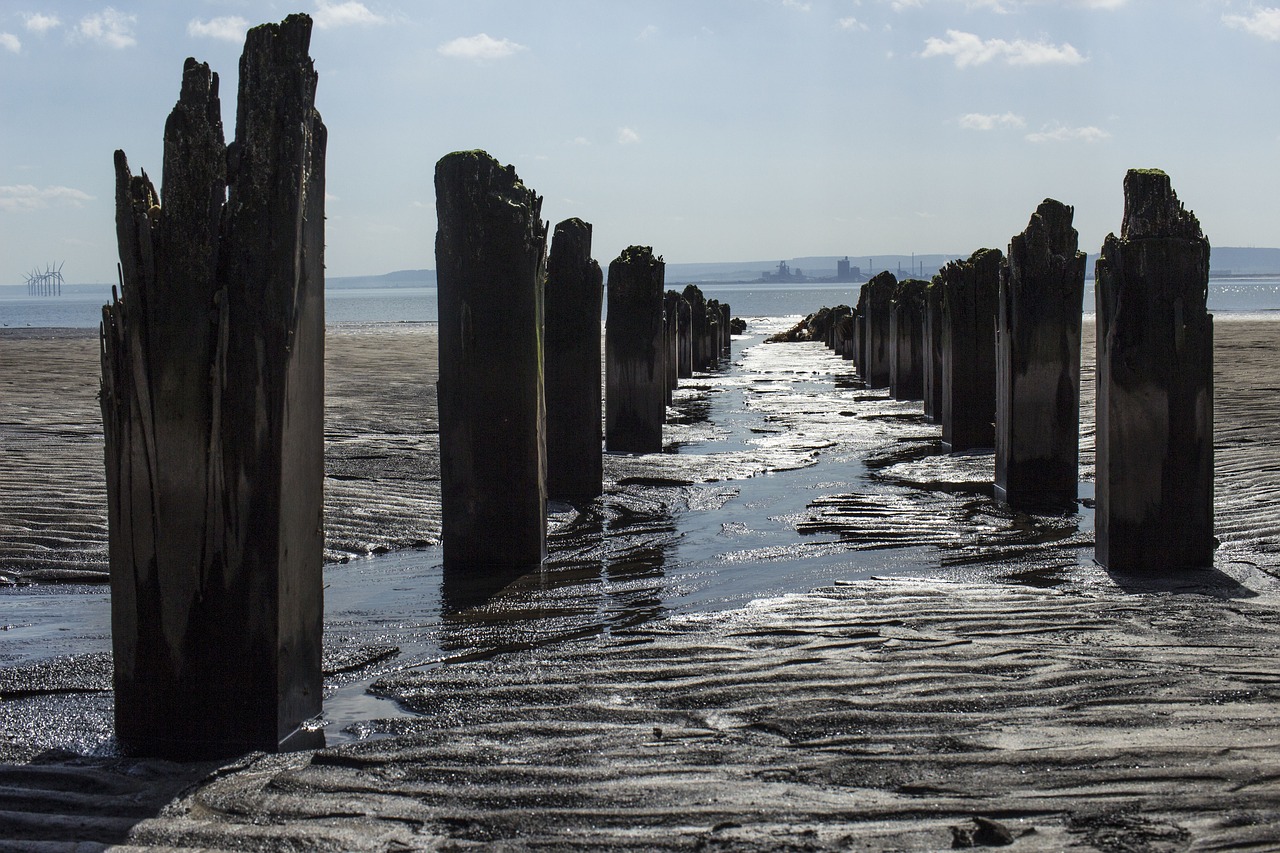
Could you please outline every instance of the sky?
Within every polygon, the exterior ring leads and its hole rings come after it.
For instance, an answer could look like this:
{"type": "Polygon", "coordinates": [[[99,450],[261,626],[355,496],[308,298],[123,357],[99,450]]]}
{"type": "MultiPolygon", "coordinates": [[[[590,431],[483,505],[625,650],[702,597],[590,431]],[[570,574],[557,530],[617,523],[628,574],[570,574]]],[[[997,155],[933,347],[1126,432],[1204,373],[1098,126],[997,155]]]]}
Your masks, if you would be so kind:
{"type": "Polygon", "coordinates": [[[120,148],[159,185],[164,122],[178,95],[184,58],[192,56],[219,72],[226,137],[233,139],[238,60],[247,28],[305,11],[316,21],[310,50],[319,76],[317,106],[328,128],[326,265],[330,276],[373,275],[400,269],[434,268],[434,163],[453,150],[484,148],[544,198],[542,216],[552,224],[575,215],[594,224],[594,255],[605,265],[630,244],[649,245],[670,263],[770,260],[818,255],[965,253],[986,245],[1004,249],[1044,197],[1073,205],[1081,248],[1094,253],[1122,220],[1124,172],[1133,167],[1162,167],[1214,246],[1280,246],[1280,6],[1246,0],[589,0],[294,0],[286,3],[233,0],[76,2],[0,0],[0,284],[20,284],[30,269],[62,261],[67,282],[115,281],[113,150],[120,148]]]}

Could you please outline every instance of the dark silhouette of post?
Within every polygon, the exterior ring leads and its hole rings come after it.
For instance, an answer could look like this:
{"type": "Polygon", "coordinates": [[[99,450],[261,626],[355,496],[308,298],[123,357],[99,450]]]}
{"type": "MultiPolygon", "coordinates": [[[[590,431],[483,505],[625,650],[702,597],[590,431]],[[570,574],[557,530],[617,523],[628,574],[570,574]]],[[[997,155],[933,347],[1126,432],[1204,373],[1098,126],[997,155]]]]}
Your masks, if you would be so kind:
{"type": "Polygon", "coordinates": [[[941,276],[935,275],[925,288],[924,309],[924,364],[923,379],[924,413],[926,420],[931,423],[940,423],[942,419],[943,353],[943,327],[942,304],[943,286],[941,276]]]}
{"type": "Polygon", "coordinates": [[[494,585],[540,565],[546,554],[546,424],[543,370],[543,326],[546,225],[540,220],[541,198],[521,182],[512,166],[504,167],[482,150],[448,153],[436,164],[435,181],[438,227],[436,242],[439,336],[438,414],[440,427],[443,557],[445,574],[461,584],[494,585]]]}
{"type": "Polygon", "coordinates": [[[691,378],[693,374],[693,359],[694,347],[692,321],[692,310],[689,302],[682,294],[677,304],[677,378],[691,378]]]}
{"type": "Polygon", "coordinates": [[[1195,216],[1180,204],[1166,174],[1157,170],[1129,170],[1124,181],[1125,210],[1120,237],[1107,235],[1096,268],[1097,340],[1096,560],[1115,571],[1169,571],[1210,567],[1213,562],[1213,384],[1212,317],[1206,310],[1210,247],[1195,216]]]}
{"type": "Polygon", "coordinates": [[[865,317],[863,329],[863,350],[861,375],[869,388],[888,388],[890,383],[890,302],[898,281],[891,272],[883,271],[875,276],[862,286],[857,311],[859,318],[865,317]]]}
{"type": "Polygon", "coordinates": [[[710,362],[710,357],[707,351],[706,341],[707,333],[707,301],[704,295],[696,285],[690,284],[685,287],[682,295],[690,305],[691,315],[692,371],[704,371],[708,369],[710,362]]]}
{"type": "Polygon", "coordinates": [[[101,392],[108,505],[116,732],[122,751],[181,760],[322,745],[324,736],[304,723],[321,712],[324,341],[323,264],[326,130],[314,106],[317,77],[308,53],[311,19],[297,15],[248,32],[240,68],[235,142],[225,147],[216,73],[191,58],[185,63],[180,97],[165,126],[162,200],[145,174],[133,176],[123,151],[115,152],[117,230],[121,292],[103,311],[101,392]]]}
{"type": "Polygon", "coordinates": [[[943,369],[942,418],[944,447],[953,452],[977,448],[993,448],[995,439],[995,318],[998,300],[999,278],[1003,255],[998,249],[979,249],[967,260],[949,262],[940,272],[943,286],[943,369]]]}
{"type": "Polygon", "coordinates": [[[722,356],[722,350],[721,307],[718,300],[711,299],[706,302],[704,351],[706,355],[706,370],[718,367],[722,356]]]}
{"type": "Polygon", "coordinates": [[[603,273],[598,263],[591,258],[592,225],[574,217],[559,223],[554,230],[548,259],[545,292],[545,371],[547,488],[549,497],[572,501],[588,501],[602,494],[602,425],[601,364],[602,337],[600,323],[603,295],[603,273]]]}
{"type": "Polygon", "coordinates": [[[666,290],[663,296],[664,328],[664,368],[666,376],[665,405],[670,406],[673,400],[673,393],[678,386],[679,362],[678,303],[681,297],[677,291],[666,290]]]}
{"type": "Polygon", "coordinates": [[[666,377],[664,352],[665,340],[663,317],[664,264],[661,258],[654,256],[650,247],[630,246],[609,266],[606,329],[606,450],[620,452],[643,453],[661,452],[662,447],[662,427],[665,420],[666,377]]]}
{"type": "Polygon", "coordinates": [[[927,283],[919,280],[909,279],[898,283],[891,298],[890,315],[890,396],[899,401],[922,400],[924,390],[924,291],[927,283]]]}
{"type": "Polygon", "coordinates": [[[729,358],[732,353],[732,327],[731,306],[727,303],[720,303],[720,328],[722,336],[722,354],[725,358],[729,358]]]}
{"type": "Polygon", "coordinates": [[[1077,497],[1079,425],[1081,323],[1086,255],[1078,250],[1078,235],[1072,226],[1073,208],[1048,198],[1037,209],[1024,232],[1013,237],[1000,279],[996,334],[997,358],[996,372],[995,497],[1019,508],[1073,508],[1077,497]]]}

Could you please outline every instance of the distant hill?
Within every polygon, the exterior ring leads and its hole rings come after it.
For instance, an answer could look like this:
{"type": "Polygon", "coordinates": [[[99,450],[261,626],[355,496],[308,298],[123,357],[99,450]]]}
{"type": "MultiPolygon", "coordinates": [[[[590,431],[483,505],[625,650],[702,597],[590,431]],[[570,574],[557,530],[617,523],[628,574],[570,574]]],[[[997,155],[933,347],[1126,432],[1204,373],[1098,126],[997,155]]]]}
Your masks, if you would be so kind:
{"type": "MultiPolygon", "coordinates": [[[[929,279],[950,260],[968,257],[969,253],[930,253],[911,255],[853,255],[809,256],[785,259],[792,272],[799,271],[810,280],[829,279],[836,275],[836,263],[846,257],[866,277],[887,269],[900,278],[917,277],[929,279]]],[[[765,272],[775,272],[780,260],[688,263],[667,263],[666,280],[669,285],[689,283],[730,283],[759,281],[765,272]]],[[[1213,247],[1211,253],[1211,274],[1215,276],[1280,275],[1280,248],[1213,247]]],[[[328,277],[326,287],[343,289],[435,286],[436,270],[418,269],[396,271],[374,276],[328,277]]],[[[1098,254],[1089,253],[1085,276],[1092,279],[1098,254]]]]}

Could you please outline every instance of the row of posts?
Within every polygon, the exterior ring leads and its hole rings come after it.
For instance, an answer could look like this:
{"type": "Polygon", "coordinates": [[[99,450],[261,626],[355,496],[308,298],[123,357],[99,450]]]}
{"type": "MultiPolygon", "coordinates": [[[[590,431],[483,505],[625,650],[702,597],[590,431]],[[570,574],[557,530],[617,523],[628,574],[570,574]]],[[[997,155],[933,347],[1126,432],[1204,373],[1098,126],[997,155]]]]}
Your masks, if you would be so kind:
{"type": "MultiPolygon", "coordinates": [[[[898,280],[886,270],[862,286],[856,307],[832,308],[822,328],[828,346],[855,364],[869,388],[887,388],[895,400],[922,400],[926,420],[941,424],[943,445],[951,452],[995,448],[995,497],[1016,507],[1036,510],[1073,509],[1078,497],[1081,329],[1086,255],[1078,249],[1072,208],[1049,198],[1038,207],[1024,232],[1013,237],[1007,255],[990,248],[944,266],[931,281],[898,280]]],[[[1209,245],[1196,219],[1177,199],[1167,175],[1157,170],[1130,170],[1124,180],[1125,210],[1120,236],[1108,235],[1096,266],[1097,369],[1095,530],[1097,563],[1117,571],[1175,571],[1213,565],[1213,401],[1212,318],[1207,311],[1209,245]]]]}
{"type": "MultiPolygon", "coordinates": [[[[317,79],[308,52],[312,20],[299,14],[248,32],[241,68],[235,141],[224,142],[217,73],[188,59],[177,104],[166,123],[162,200],[145,172],[134,176],[122,151],[115,156],[120,289],[103,311],[101,347],[117,740],[125,753],[191,758],[319,745],[322,690],[324,410],[324,166],[327,132],[313,104],[317,79]]],[[[706,299],[696,286],[664,293],[664,263],[646,247],[632,246],[610,265],[606,405],[602,420],[601,331],[603,273],[591,256],[591,225],[575,218],[556,225],[549,255],[540,197],[485,152],[446,155],[436,169],[440,444],[445,595],[456,602],[497,589],[545,559],[547,497],[585,503],[603,493],[602,451],[661,452],[663,423],[678,381],[715,367],[730,351],[729,305],[706,299]]]]}
{"type": "MultiPolygon", "coordinates": [[[[317,77],[308,53],[312,19],[299,14],[249,31],[240,68],[235,140],[224,143],[217,74],[188,59],[179,99],[166,125],[162,200],[146,174],[133,175],[123,152],[116,152],[116,214],[122,288],[103,312],[101,350],[117,740],[124,753],[190,758],[318,745],[322,693],[324,410],[324,166],[328,134],[314,106],[317,77]]],[[[440,440],[445,576],[494,588],[545,558],[547,498],[588,501],[602,493],[602,451],[659,452],[667,404],[679,379],[713,368],[730,349],[729,309],[692,287],[664,292],[664,263],[646,247],[632,246],[610,265],[603,442],[600,402],[601,268],[590,257],[591,226],[573,218],[557,225],[548,257],[540,198],[483,151],[450,153],[436,165],[440,440]]],[[[948,266],[929,285],[876,276],[834,327],[830,343],[855,360],[867,382],[903,398],[923,396],[950,449],[996,445],[999,491],[1008,500],[1075,497],[1082,264],[1068,207],[1046,201],[1006,259],[988,249],[948,266]]],[[[1209,248],[1194,217],[1180,208],[1162,172],[1130,172],[1121,237],[1108,236],[1098,267],[1098,557],[1113,568],[1201,566],[1212,560],[1212,324],[1205,310],[1209,248]]]]}

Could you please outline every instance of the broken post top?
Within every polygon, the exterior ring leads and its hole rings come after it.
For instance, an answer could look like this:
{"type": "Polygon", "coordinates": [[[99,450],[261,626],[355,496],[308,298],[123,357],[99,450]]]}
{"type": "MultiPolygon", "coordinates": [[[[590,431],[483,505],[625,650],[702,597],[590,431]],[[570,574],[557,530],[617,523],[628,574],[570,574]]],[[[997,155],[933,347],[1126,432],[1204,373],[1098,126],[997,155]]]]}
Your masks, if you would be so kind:
{"type": "Polygon", "coordinates": [[[525,249],[537,250],[539,246],[545,247],[546,227],[540,219],[542,198],[523,184],[512,165],[503,166],[484,150],[451,152],[437,162],[434,180],[438,210],[449,209],[461,212],[459,216],[441,216],[437,238],[437,257],[443,245],[451,245],[467,257],[484,257],[491,242],[497,235],[484,232],[493,227],[505,230],[501,238],[508,247],[512,240],[520,240],[525,249]],[[470,222],[468,211],[484,211],[484,222],[470,222]],[[447,232],[455,227],[462,232],[456,235],[447,232]]]}
{"type": "Polygon", "coordinates": [[[260,25],[248,31],[240,62],[239,97],[237,108],[237,139],[244,135],[244,123],[251,113],[252,99],[244,96],[248,93],[258,92],[260,97],[278,87],[294,89],[287,98],[313,105],[317,78],[309,52],[312,20],[307,14],[292,14],[278,24],[270,23],[260,25]],[[275,77],[274,85],[267,85],[268,77],[275,77]]]}
{"type": "Polygon", "coordinates": [[[634,268],[647,267],[654,270],[666,267],[661,256],[653,256],[652,247],[633,245],[623,250],[621,254],[610,265],[611,272],[614,267],[623,267],[634,268]]]}
{"type": "Polygon", "coordinates": [[[1179,202],[1167,174],[1159,169],[1129,169],[1124,180],[1125,209],[1120,239],[1129,240],[1149,237],[1158,238],[1179,238],[1191,240],[1204,240],[1198,219],[1179,202]]]}
{"type": "Polygon", "coordinates": [[[1023,236],[1031,246],[1031,251],[1050,256],[1073,257],[1078,253],[1078,233],[1073,227],[1074,208],[1047,197],[1032,215],[1023,236]]]}
{"type": "Polygon", "coordinates": [[[896,305],[905,305],[909,304],[922,309],[925,295],[925,290],[929,283],[919,279],[907,279],[897,283],[892,293],[891,304],[896,305]]]}
{"type": "Polygon", "coordinates": [[[571,274],[572,269],[587,267],[598,271],[599,264],[591,258],[592,228],[591,224],[575,217],[560,222],[555,226],[547,266],[549,280],[554,280],[562,276],[571,274]]]}

